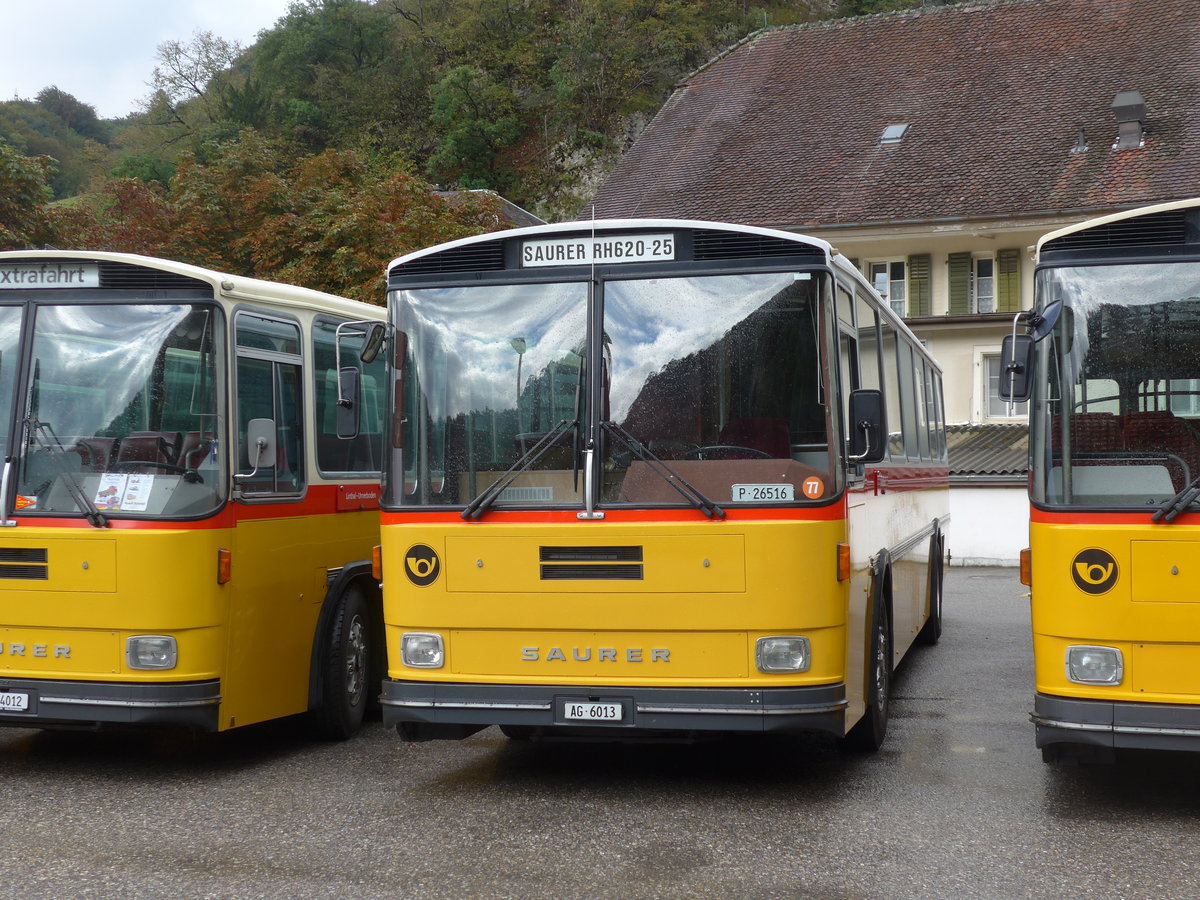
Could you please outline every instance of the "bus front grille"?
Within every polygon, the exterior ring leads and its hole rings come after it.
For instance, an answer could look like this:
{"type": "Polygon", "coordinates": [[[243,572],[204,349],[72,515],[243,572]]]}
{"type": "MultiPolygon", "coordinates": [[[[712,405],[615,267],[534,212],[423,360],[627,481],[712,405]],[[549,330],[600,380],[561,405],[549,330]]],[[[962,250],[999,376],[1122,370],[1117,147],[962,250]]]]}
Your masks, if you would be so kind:
{"type": "Polygon", "coordinates": [[[643,580],[643,566],[639,564],[629,565],[615,564],[568,564],[550,565],[542,564],[541,569],[541,580],[620,580],[624,581],[643,580]]]}
{"type": "Polygon", "coordinates": [[[48,580],[48,552],[46,548],[0,547],[0,579],[29,580],[48,580]]]}

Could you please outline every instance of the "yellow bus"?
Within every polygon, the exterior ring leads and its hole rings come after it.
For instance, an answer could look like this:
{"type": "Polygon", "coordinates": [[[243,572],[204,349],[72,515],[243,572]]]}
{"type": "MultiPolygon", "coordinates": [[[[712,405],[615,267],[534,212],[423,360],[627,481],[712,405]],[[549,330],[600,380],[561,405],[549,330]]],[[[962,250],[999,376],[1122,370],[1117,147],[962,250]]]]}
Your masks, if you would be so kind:
{"type": "Polygon", "coordinates": [[[111,725],[174,725],[213,732],[307,711],[318,733],[340,739],[356,731],[383,671],[379,587],[371,578],[371,547],[378,543],[378,490],[386,377],[383,359],[365,365],[360,351],[369,335],[383,337],[385,310],[322,293],[135,255],[54,250],[0,252],[0,403],[3,409],[0,529],[0,725],[35,728],[111,725]],[[358,434],[345,426],[357,417],[358,434]]]}
{"type": "Polygon", "coordinates": [[[1200,512],[1196,507],[1200,483],[1200,199],[1123,212],[1053,232],[1039,241],[1034,309],[1023,317],[1028,328],[1007,338],[1001,389],[1030,404],[1031,494],[1030,548],[1023,554],[1022,581],[1030,586],[1036,687],[1033,716],[1037,743],[1047,763],[1074,757],[1111,758],[1116,748],[1200,749],[1200,512]]]}
{"type": "Polygon", "coordinates": [[[381,545],[388,669],[382,692],[384,722],[409,740],[459,738],[496,724],[511,738],[688,736],[718,732],[825,732],[873,750],[885,739],[892,671],[919,637],[934,642],[939,634],[948,477],[939,367],[857,270],[823,241],[761,228],[676,220],[624,220],[539,226],[465,239],[400,257],[388,269],[393,382],[381,545]]]}

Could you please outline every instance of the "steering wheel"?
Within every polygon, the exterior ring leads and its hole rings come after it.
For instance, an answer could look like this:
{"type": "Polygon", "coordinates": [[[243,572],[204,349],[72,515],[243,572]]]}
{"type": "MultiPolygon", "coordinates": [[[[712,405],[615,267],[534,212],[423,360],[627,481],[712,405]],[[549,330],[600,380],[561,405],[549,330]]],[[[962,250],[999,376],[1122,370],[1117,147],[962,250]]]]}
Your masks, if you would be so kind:
{"type": "Polygon", "coordinates": [[[767,459],[773,458],[770,454],[755,448],[736,445],[708,445],[695,447],[683,454],[685,459],[713,460],[728,460],[762,458],[767,459]]]}

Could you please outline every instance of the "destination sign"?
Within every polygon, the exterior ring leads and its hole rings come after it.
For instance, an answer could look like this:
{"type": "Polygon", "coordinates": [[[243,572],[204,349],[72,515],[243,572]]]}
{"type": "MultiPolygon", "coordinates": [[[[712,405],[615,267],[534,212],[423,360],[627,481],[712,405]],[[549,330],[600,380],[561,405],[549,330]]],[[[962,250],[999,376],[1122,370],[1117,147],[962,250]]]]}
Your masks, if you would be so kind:
{"type": "Polygon", "coordinates": [[[97,263],[69,261],[52,261],[48,262],[0,262],[0,289],[44,289],[71,287],[100,288],[99,272],[97,263]]]}
{"type": "Polygon", "coordinates": [[[669,261],[675,259],[675,246],[674,235],[669,233],[630,235],[599,235],[524,241],[521,250],[521,260],[524,267],[571,265],[601,265],[646,262],[669,261]]]}

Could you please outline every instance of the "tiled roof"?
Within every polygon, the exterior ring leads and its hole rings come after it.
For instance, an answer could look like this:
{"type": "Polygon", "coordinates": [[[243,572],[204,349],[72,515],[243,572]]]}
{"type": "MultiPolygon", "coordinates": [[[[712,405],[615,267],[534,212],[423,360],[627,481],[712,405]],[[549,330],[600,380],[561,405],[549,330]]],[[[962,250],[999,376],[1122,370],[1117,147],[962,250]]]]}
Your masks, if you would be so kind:
{"type": "Polygon", "coordinates": [[[1018,423],[988,423],[984,424],[959,424],[946,426],[947,444],[951,477],[958,476],[1024,476],[1028,467],[1028,427],[1018,423]]]}
{"type": "Polygon", "coordinates": [[[685,79],[596,194],[596,214],[605,217],[662,216],[710,219],[784,228],[933,221],[963,217],[1000,217],[1108,209],[1200,195],[1200,4],[1195,0],[993,0],[760,31],[685,79]],[[1111,106],[1118,91],[1140,90],[1148,110],[1144,147],[1113,151],[1118,128],[1111,106]],[[879,145],[886,125],[910,125],[898,145],[879,145]],[[1089,149],[1072,153],[1082,127],[1089,149]]]}

